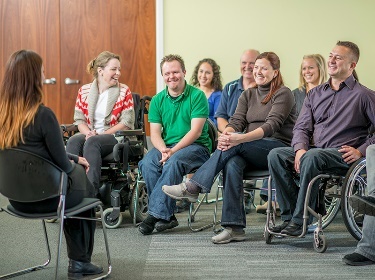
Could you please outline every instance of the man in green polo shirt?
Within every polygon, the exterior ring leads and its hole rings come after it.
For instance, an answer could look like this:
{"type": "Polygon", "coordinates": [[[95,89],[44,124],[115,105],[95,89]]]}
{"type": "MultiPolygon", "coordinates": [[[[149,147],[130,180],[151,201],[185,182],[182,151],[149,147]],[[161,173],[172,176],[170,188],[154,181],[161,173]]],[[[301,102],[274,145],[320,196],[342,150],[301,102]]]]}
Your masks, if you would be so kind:
{"type": "Polygon", "coordinates": [[[207,99],[202,91],[186,83],[185,78],[186,72],[183,59],[178,55],[167,55],[162,60],[160,64],[161,73],[166,84],[166,88],[153,97],[150,105],[148,119],[150,123],[151,140],[154,148],[150,150],[139,164],[140,169],[146,184],[148,193],[148,217],[139,225],[139,231],[145,235],[151,234],[155,228],[158,232],[178,226],[178,222],[174,215],[176,201],[165,194],[162,190],[162,186],[177,184],[183,180],[183,176],[192,172],[209,159],[211,147],[206,121],[209,112],[207,99]]]}

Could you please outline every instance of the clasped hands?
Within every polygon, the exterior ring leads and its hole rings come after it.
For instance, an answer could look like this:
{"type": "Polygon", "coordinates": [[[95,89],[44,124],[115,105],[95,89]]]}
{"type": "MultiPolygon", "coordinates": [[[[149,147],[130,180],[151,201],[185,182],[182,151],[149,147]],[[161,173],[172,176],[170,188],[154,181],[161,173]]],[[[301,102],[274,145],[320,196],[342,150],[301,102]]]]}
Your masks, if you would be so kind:
{"type": "Polygon", "coordinates": [[[241,143],[242,143],[243,134],[242,134],[235,132],[229,132],[223,131],[225,132],[221,133],[218,139],[218,144],[217,149],[218,149],[222,151],[226,151],[235,146],[241,143]]]}

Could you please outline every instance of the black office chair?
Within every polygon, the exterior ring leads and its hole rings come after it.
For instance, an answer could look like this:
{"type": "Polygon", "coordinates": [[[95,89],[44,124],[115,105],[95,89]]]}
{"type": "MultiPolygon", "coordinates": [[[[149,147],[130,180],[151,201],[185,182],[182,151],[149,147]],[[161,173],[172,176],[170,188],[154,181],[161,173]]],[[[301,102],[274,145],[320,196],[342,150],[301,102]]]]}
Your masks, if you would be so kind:
{"type": "Polygon", "coordinates": [[[9,214],[24,219],[41,219],[47,246],[48,258],[44,264],[38,265],[5,275],[0,276],[0,280],[44,268],[50,263],[51,255],[49,243],[44,219],[60,219],[60,224],[55,273],[55,279],[57,279],[64,223],[64,220],[71,218],[77,219],[101,221],[106,249],[108,264],[108,273],[94,279],[102,279],[106,277],[110,274],[112,269],[105,225],[103,215],[102,203],[99,199],[93,198],[86,198],[79,204],[71,208],[65,208],[65,198],[68,185],[68,178],[67,174],[51,162],[41,157],[30,152],[18,149],[10,149],[0,151],[0,193],[7,198],[11,200],[24,203],[41,201],[55,197],[60,197],[60,202],[55,212],[47,213],[35,213],[23,212],[16,210],[11,204],[1,209],[9,214]],[[90,209],[99,209],[101,218],[96,218],[78,217],[77,215],[90,209]]]}

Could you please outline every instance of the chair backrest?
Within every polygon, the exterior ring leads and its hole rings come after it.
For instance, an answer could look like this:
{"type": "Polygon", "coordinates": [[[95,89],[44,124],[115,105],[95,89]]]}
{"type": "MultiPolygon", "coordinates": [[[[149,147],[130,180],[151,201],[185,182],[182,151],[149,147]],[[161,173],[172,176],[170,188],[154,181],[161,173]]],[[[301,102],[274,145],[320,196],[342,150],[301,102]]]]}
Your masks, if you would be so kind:
{"type": "Polygon", "coordinates": [[[39,201],[54,197],[59,196],[62,187],[66,188],[67,180],[67,174],[54,164],[40,156],[24,150],[12,148],[13,149],[0,150],[0,193],[9,199],[20,202],[30,202],[39,201]],[[64,185],[60,184],[64,181],[64,185]]]}
{"type": "Polygon", "coordinates": [[[133,102],[135,115],[135,119],[134,128],[136,129],[143,128],[138,126],[140,126],[139,121],[140,114],[141,108],[140,95],[138,93],[132,92],[133,102]]]}
{"type": "Polygon", "coordinates": [[[208,125],[208,131],[209,137],[211,141],[212,145],[212,149],[211,152],[213,152],[217,149],[218,137],[218,131],[216,126],[212,120],[208,118],[207,119],[206,121],[208,125]]]}

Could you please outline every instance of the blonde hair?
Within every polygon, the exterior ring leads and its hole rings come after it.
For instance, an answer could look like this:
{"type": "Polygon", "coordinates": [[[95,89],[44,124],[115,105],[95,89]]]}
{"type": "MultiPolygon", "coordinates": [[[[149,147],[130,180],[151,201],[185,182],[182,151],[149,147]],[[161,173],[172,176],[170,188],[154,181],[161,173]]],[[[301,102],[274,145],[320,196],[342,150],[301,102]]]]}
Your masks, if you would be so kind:
{"type": "Polygon", "coordinates": [[[304,59],[313,59],[315,62],[318,68],[319,74],[319,84],[321,84],[328,80],[327,71],[327,65],[325,60],[323,56],[319,54],[310,54],[312,55],[307,55],[303,56],[303,58],[300,69],[300,75],[299,90],[300,88],[302,91],[303,88],[307,89],[307,84],[302,74],[303,62],[304,59]]]}
{"type": "Polygon", "coordinates": [[[42,79],[42,58],[35,52],[28,50],[20,50],[13,53],[10,57],[5,67],[4,78],[1,85],[0,90],[0,149],[5,149],[17,146],[20,142],[24,143],[23,133],[25,128],[33,122],[39,107],[42,103],[43,94],[42,89],[43,82],[42,79]]]}
{"type": "Polygon", "coordinates": [[[120,56],[116,54],[112,53],[108,51],[104,51],[101,53],[95,58],[89,62],[86,68],[87,73],[91,74],[96,80],[98,77],[98,71],[97,71],[99,67],[103,68],[107,65],[110,60],[114,58],[119,60],[120,61],[121,61],[120,56]]]}

